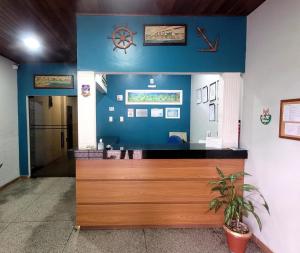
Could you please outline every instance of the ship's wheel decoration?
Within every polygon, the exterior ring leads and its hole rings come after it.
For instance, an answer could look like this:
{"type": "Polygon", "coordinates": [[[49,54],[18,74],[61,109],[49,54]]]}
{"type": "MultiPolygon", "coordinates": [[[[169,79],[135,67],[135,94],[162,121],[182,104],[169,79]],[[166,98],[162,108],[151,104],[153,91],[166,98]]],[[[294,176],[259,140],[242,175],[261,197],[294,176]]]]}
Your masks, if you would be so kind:
{"type": "Polygon", "coordinates": [[[126,26],[117,26],[112,33],[111,37],[108,37],[108,39],[111,39],[114,45],[113,51],[116,51],[114,50],[119,49],[124,50],[125,54],[127,54],[127,51],[126,51],[131,45],[136,46],[136,45],[133,41],[134,35],[137,33],[132,31],[126,26]]]}

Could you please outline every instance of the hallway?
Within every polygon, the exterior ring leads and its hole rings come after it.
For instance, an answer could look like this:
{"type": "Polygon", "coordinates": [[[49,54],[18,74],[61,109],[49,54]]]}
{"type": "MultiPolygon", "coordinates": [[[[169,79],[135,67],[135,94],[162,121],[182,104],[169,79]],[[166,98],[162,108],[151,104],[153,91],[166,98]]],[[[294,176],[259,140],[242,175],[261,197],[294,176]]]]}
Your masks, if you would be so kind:
{"type": "MultiPolygon", "coordinates": [[[[113,253],[205,253],[228,253],[222,229],[163,229],[103,230],[77,231],[73,230],[73,226],[75,217],[75,179],[71,178],[39,178],[37,179],[27,179],[19,180],[0,191],[0,253],[17,252],[90,252],[113,253]]],[[[248,248],[247,253],[261,253],[254,243],[250,243],[248,248]]]]}

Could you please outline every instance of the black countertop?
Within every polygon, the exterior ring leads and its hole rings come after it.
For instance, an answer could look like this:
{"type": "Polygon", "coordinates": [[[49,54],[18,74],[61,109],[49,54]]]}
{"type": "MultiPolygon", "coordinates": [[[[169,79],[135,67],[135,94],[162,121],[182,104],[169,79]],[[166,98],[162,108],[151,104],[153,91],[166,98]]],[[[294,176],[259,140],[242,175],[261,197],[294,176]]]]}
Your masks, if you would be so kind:
{"type": "Polygon", "coordinates": [[[119,145],[114,145],[110,151],[101,151],[89,150],[91,151],[81,150],[75,151],[75,157],[79,159],[83,158],[84,153],[88,154],[88,159],[96,159],[102,157],[96,154],[98,153],[103,153],[102,159],[120,159],[119,156],[131,159],[248,159],[248,151],[243,149],[217,148],[213,148],[207,147],[203,144],[169,144],[149,145],[127,144],[117,144],[119,145]]]}

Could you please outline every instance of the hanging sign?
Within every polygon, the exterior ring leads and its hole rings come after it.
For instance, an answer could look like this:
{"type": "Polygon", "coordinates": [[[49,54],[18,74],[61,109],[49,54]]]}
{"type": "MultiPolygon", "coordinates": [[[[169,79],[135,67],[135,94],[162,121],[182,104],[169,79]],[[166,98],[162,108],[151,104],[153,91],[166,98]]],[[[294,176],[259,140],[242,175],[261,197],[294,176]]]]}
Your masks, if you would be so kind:
{"type": "Polygon", "coordinates": [[[260,120],[263,125],[268,125],[271,121],[272,117],[269,111],[269,108],[265,109],[263,109],[263,113],[264,114],[260,115],[260,120]]]}

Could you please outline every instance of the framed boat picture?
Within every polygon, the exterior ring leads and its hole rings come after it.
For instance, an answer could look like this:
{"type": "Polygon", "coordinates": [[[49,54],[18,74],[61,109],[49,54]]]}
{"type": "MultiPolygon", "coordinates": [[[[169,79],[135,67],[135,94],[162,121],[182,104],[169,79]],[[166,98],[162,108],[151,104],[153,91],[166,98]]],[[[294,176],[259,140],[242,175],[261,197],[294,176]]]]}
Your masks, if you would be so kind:
{"type": "Polygon", "coordinates": [[[74,87],[74,80],[73,75],[34,75],[34,88],[37,89],[73,89],[74,87]]]}
{"type": "Polygon", "coordinates": [[[163,45],[186,45],[187,43],[187,26],[184,24],[171,24],[167,25],[161,24],[148,24],[144,25],[144,45],[146,46],[163,45]]]}
{"type": "Polygon", "coordinates": [[[125,97],[126,98],[125,103],[127,105],[181,105],[183,101],[183,91],[181,90],[126,90],[125,97]]]}

